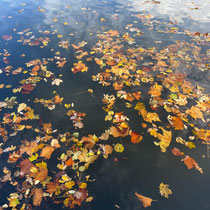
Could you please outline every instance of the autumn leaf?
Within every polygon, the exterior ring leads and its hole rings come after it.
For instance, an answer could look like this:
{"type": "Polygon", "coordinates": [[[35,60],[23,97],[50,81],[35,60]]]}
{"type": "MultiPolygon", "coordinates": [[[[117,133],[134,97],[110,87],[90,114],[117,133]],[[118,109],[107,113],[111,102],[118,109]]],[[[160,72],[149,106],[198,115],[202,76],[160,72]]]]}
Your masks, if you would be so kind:
{"type": "Polygon", "coordinates": [[[33,205],[36,206],[40,206],[42,201],[43,194],[43,190],[40,188],[36,188],[35,190],[34,188],[33,197],[33,205]]]}
{"type": "Polygon", "coordinates": [[[183,130],[184,129],[184,125],[182,120],[181,117],[178,117],[172,116],[172,120],[173,126],[175,129],[176,130],[183,130]]]}
{"type": "Polygon", "coordinates": [[[172,194],[172,192],[169,188],[168,189],[169,185],[162,183],[161,183],[159,187],[159,191],[161,195],[167,198],[170,197],[168,196],[172,194]]]}
{"type": "Polygon", "coordinates": [[[174,154],[172,155],[179,156],[183,156],[185,154],[181,152],[178,148],[175,147],[170,151],[174,154]]]}
{"type": "Polygon", "coordinates": [[[45,146],[42,150],[40,156],[40,157],[44,157],[46,159],[50,159],[51,156],[54,150],[55,149],[51,146],[45,146]]]}
{"type": "Polygon", "coordinates": [[[17,111],[19,113],[26,108],[27,105],[24,103],[20,103],[22,104],[19,104],[17,111]]]}
{"type": "Polygon", "coordinates": [[[38,145],[36,141],[32,141],[30,142],[26,141],[25,140],[24,145],[21,146],[20,150],[21,154],[25,153],[26,152],[30,157],[33,153],[37,152],[38,148],[38,145]]]}
{"type": "Polygon", "coordinates": [[[23,160],[22,160],[18,166],[16,166],[21,168],[20,173],[20,178],[24,177],[26,175],[30,172],[31,167],[35,166],[29,161],[31,160],[25,159],[23,160]]]}
{"type": "Polygon", "coordinates": [[[194,159],[189,156],[185,156],[185,158],[181,160],[183,161],[184,161],[184,162],[188,169],[192,169],[193,167],[197,169],[195,170],[198,170],[202,175],[203,173],[202,167],[201,169],[198,164],[194,159]]]}
{"type": "Polygon", "coordinates": [[[143,196],[137,193],[135,193],[135,194],[144,207],[146,208],[150,206],[151,206],[151,204],[153,200],[151,198],[143,196]]]}
{"type": "Polygon", "coordinates": [[[143,138],[141,135],[135,132],[131,131],[131,142],[135,144],[139,143],[143,138]]]}
{"type": "Polygon", "coordinates": [[[88,68],[83,62],[82,64],[82,61],[77,62],[79,63],[74,63],[74,68],[73,66],[72,70],[73,73],[82,72],[87,72],[88,68]]]}
{"type": "Polygon", "coordinates": [[[64,163],[68,166],[72,166],[73,163],[74,165],[74,160],[73,162],[72,158],[70,158],[64,163]]]}
{"type": "Polygon", "coordinates": [[[172,138],[172,132],[170,131],[164,130],[166,129],[161,128],[163,132],[163,135],[159,133],[157,134],[157,138],[161,141],[157,143],[158,142],[154,142],[156,146],[160,146],[162,152],[166,152],[166,148],[170,145],[172,138]]]}
{"type": "Polygon", "coordinates": [[[197,106],[192,106],[191,109],[189,109],[185,112],[195,119],[199,118],[203,120],[204,121],[203,115],[200,109],[201,108],[195,107],[197,106]]]}
{"type": "Polygon", "coordinates": [[[47,184],[47,190],[46,191],[51,194],[57,191],[58,187],[59,187],[59,183],[56,181],[52,182],[51,182],[47,184]]]}
{"type": "Polygon", "coordinates": [[[60,98],[59,94],[58,96],[57,94],[54,98],[54,103],[57,104],[63,103],[62,102],[64,98],[60,98]]]}
{"type": "Polygon", "coordinates": [[[51,84],[54,85],[59,86],[61,82],[62,83],[64,81],[58,78],[57,78],[53,80],[51,84]]]}

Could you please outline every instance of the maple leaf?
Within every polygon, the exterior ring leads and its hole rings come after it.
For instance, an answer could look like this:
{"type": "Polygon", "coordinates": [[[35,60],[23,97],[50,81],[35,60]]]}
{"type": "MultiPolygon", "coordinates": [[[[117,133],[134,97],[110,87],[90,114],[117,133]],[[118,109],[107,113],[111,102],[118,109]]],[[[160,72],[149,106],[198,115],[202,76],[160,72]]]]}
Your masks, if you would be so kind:
{"type": "Polygon", "coordinates": [[[170,131],[164,130],[166,129],[161,128],[163,132],[163,135],[159,133],[157,134],[157,138],[161,141],[157,143],[158,142],[154,142],[156,146],[160,146],[162,152],[166,152],[166,148],[169,146],[172,139],[172,132],[170,131]]]}
{"type": "Polygon", "coordinates": [[[40,156],[40,157],[44,157],[46,159],[50,159],[51,156],[54,150],[55,149],[51,146],[45,146],[42,150],[40,156]]]}
{"type": "Polygon", "coordinates": [[[35,190],[34,188],[33,195],[33,205],[36,206],[40,206],[42,201],[43,194],[43,190],[40,188],[36,188],[35,190]]]}
{"type": "Polygon", "coordinates": [[[203,115],[200,109],[201,108],[195,107],[197,106],[192,106],[191,109],[186,110],[187,115],[188,114],[195,119],[199,118],[203,120],[204,121],[203,115]]]}
{"type": "Polygon", "coordinates": [[[131,142],[135,144],[139,143],[143,138],[141,135],[137,133],[132,131],[131,134],[131,142]]]}
{"type": "Polygon", "coordinates": [[[184,125],[182,119],[179,117],[172,116],[172,120],[173,126],[175,129],[176,130],[183,130],[184,129],[184,125]]]}
{"type": "Polygon", "coordinates": [[[31,160],[25,159],[21,161],[20,164],[16,167],[20,167],[21,169],[20,174],[20,178],[24,177],[26,175],[30,172],[31,167],[35,166],[29,161],[31,160]]]}
{"type": "Polygon", "coordinates": [[[159,118],[158,114],[156,113],[147,112],[146,109],[141,109],[141,111],[140,112],[144,120],[148,122],[152,123],[152,121],[161,121],[159,118]]]}
{"type": "Polygon", "coordinates": [[[137,193],[135,193],[135,194],[144,207],[146,208],[150,206],[151,206],[151,204],[153,200],[151,198],[143,196],[137,193]]]}
{"type": "Polygon", "coordinates": [[[170,151],[174,154],[172,155],[179,156],[183,156],[185,154],[181,152],[178,148],[175,147],[170,151]]]}
{"type": "Polygon", "coordinates": [[[202,175],[203,173],[202,167],[201,169],[198,164],[194,159],[189,156],[185,156],[185,158],[181,160],[183,161],[184,161],[184,162],[188,169],[192,169],[193,167],[197,168],[195,169],[198,170],[202,175]]]}
{"type": "Polygon", "coordinates": [[[159,187],[159,191],[161,195],[167,198],[168,198],[168,196],[172,194],[172,192],[169,188],[168,189],[169,185],[162,183],[161,183],[159,187]]]}

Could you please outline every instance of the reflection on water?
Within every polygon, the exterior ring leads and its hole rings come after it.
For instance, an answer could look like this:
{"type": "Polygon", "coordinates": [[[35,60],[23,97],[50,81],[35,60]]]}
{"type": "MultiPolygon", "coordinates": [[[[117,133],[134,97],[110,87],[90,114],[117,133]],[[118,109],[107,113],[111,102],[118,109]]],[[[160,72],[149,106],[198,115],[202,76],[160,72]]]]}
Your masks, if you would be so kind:
{"type": "MultiPolygon", "coordinates": [[[[21,2],[5,0],[0,2],[1,11],[0,22],[1,26],[0,37],[4,35],[12,36],[11,41],[0,40],[0,53],[9,52],[11,56],[1,55],[1,64],[0,69],[4,69],[7,65],[11,65],[15,69],[22,66],[26,69],[25,63],[31,60],[44,58],[49,61],[48,70],[52,71],[56,79],[62,74],[63,85],[55,88],[64,99],[65,103],[73,103],[79,112],[85,112],[87,115],[84,121],[85,126],[80,135],[94,134],[99,135],[109,128],[104,123],[105,114],[101,108],[101,103],[104,93],[111,94],[113,89],[103,87],[92,81],[92,75],[99,73],[99,68],[94,62],[90,62],[88,72],[77,75],[72,74],[70,70],[76,61],[74,50],[70,45],[83,41],[89,42],[83,49],[91,52],[98,39],[98,35],[111,29],[119,31],[120,35],[129,34],[135,37],[136,42],[128,39],[123,47],[132,49],[140,47],[150,49],[149,53],[143,57],[137,57],[141,63],[141,67],[148,71],[156,65],[152,62],[156,59],[153,55],[162,50],[159,56],[167,56],[169,52],[175,66],[179,62],[176,72],[186,73],[187,77],[194,85],[198,85],[197,91],[201,90],[200,85],[207,93],[209,89],[208,53],[209,45],[202,45],[203,37],[202,35],[193,42],[191,34],[196,32],[207,33],[210,25],[209,16],[208,1],[182,1],[162,0],[158,1],[120,0],[105,1],[97,0],[87,0],[69,1],[49,0],[33,2],[29,1],[21,2]],[[68,41],[69,49],[58,47],[59,41],[68,41]],[[88,89],[94,89],[94,96],[81,93],[88,89]],[[67,61],[63,69],[57,67],[56,62],[67,61]],[[49,59],[55,59],[56,63],[51,63],[49,59]],[[29,46],[30,41],[35,46],[29,46]]],[[[204,170],[204,175],[199,174],[196,170],[187,170],[185,165],[178,160],[169,150],[165,153],[161,153],[159,148],[154,145],[154,139],[150,136],[146,136],[140,144],[134,145],[123,138],[119,141],[126,147],[125,152],[121,154],[115,153],[107,159],[99,158],[85,173],[93,179],[88,189],[90,194],[95,199],[90,203],[86,203],[77,209],[105,210],[110,209],[136,210],[144,208],[134,195],[135,191],[159,201],[152,203],[151,209],[158,210],[189,209],[193,210],[210,209],[209,191],[209,159],[202,156],[206,156],[206,146],[198,142],[196,150],[188,150],[182,146],[182,151],[189,153],[197,160],[204,170]],[[158,187],[161,182],[169,184],[173,192],[172,196],[167,199],[161,197],[158,191],[158,187]]],[[[74,130],[72,124],[66,116],[66,110],[63,106],[51,111],[37,103],[33,104],[34,98],[52,98],[51,82],[42,80],[28,96],[19,94],[18,103],[29,103],[45,122],[51,122],[60,133],[74,130]]],[[[4,71],[0,76],[2,84],[10,84],[14,88],[20,86],[19,81],[26,78],[27,73],[15,75],[15,77],[6,76],[4,71]]],[[[26,132],[7,141],[4,146],[19,145],[22,139],[34,139],[30,133],[26,132]]],[[[137,112],[127,111],[130,116],[132,128],[137,130],[141,122],[137,112]]],[[[2,187],[0,206],[7,202],[7,198],[13,189],[2,187]]],[[[63,205],[56,205],[47,200],[39,209],[63,209],[63,205]]],[[[0,101],[15,94],[9,88],[3,88],[0,93],[0,101]]],[[[3,154],[0,163],[1,169],[5,165],[8,157],[3,154]]],[[[191,130],[180,131],[186,138],[191,130]]],[[[142,91],[143,100],[148,101],[147,93],[142,91]]],[[[204,122],[198,121],[197,126],[206,126],[204,122]]],[[[117,104],[119,108],[125,108],[124,104],[117,104]]],[[[177,145],[173,140],[170,149],[177,145]]],[[[115,144],[117,139],[112,139],[110,144],[115,144]]],[[[139,91],[138,86],[131,91],[139,91]]],[[[59,155],[66,151],[58,151],[59,155]]],[[[1,119],[5,112],[1,112],[1,119]]],[[[51,161],[50,166],[55,167],[51,161]]]]}

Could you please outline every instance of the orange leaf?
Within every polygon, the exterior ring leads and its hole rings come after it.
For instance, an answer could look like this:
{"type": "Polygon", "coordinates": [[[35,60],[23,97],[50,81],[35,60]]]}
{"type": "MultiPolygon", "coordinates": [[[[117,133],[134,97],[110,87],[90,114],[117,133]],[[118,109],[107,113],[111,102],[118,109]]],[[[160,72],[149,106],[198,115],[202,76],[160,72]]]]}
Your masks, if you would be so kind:
{"type": "Polygon", "coordinates": [[[68,160],[64,163],[68,166],[72,166],[74,164],[74,160],[73,162],[72,158],[68,158],[70,159],[68,160]]]}
{"type": "Polygon", "coordinates": [[[184,125],[182,119],[179,117],[172,116],[173,128],[174,126],[175,130],[183,130],[184,129],[184,125]]]}
{"type": "Polygon", "coordinates": [[[198,164],[194,159],[189,156],[185,156],[185,158],[181,160],[183,161],[184,161],[184,162],[188,169],[192,169],[194,166],[196,169],[197,170],[201,173],[203,174],[203,172],[202,168],[200,168],[198,164]]]}
{"type": "Polygon", "coordinates": [[[197,106],[192,106],[191,109],[189,109],[185,112],[195,119],[199,118],[203,120],[204,120],[203,115],[200,109],[201,108],[195,107],[197,106]]]}
{"type": "Polygon", "coordinates": [[[55,149],[51,146],[45,146],[42,150],[40,156],[40,157],[44,157],[46,159],[50,159],[51,156],[54,150],[55,149]]]}
{"type": "Polygon", "coordinates": [[[62,103],[63,99],[62,97],[61,99],[59,95],[56,95],[54,98],[54,102],[55,104],[59,104],[62,103]]]}
{"type": "Polygon", "coordinates": [[[135,132],[131,132],[131,142],[135,144],[139,143],[143,138],[141,135],[135,132]]]}
{"type": "Polygon", "coordinates": [[[173,155],[178,156],[183,156],[184,152],[183,154],[179,149],[174,147],[171,151],[173,154],[173,155]]]}
{"type": "Polygon", "coordinates": [[[146,208],[150,206],[151,206],[151,202],[153,201],[151,198],[143,196],[137,193],[135,193],[135,194],[144,207],[146,208]]]}

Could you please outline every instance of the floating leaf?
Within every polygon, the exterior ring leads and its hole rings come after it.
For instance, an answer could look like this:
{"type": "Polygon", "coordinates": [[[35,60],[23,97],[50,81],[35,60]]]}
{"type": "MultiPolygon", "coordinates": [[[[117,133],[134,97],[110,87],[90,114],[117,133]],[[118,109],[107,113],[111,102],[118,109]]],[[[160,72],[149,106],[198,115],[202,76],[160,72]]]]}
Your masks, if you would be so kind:
{"type": "Polygon", "coordinates": [[[118,143],[118,144],[115,145],[114,148],[115,151],[121,153],[124,151],[124,146],[123,145],[118,143]]]}
{"type": "Polygon", "coordinates": [[[161,183],[159,187],[159,191],[161,195],[167,198],[170,197],[168,196],[172,194],[172,192],[169,188],[168,189],[169,185],[161,183]]]}
{"type": "Polygon", "coordinates": [[[135,193],[135,194],[144,207],[146,208],[150,206],[151,206],[151,204],[153,200],[151,198],[143,196],[137,193],[135,193]]]}

